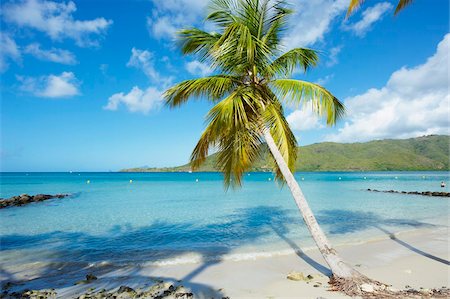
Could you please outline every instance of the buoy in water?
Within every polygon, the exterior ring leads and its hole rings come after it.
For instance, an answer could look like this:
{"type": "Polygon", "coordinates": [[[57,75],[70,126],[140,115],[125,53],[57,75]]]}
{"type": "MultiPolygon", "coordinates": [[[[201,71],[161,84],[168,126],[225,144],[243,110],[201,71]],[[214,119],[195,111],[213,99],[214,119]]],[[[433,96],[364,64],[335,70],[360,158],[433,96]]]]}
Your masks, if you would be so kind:
{"type": "Polygon", "coordinates": [[[343,178],[340,177],[337,179],[341,180],[343,178]]]}
{"type": "Polygon", "coordinates": [[[133,179],[132,181],[130,178],[129,183],[133,183],[133,179]]]}
{"type": "Polygon", "coordinates": [[[365,180],[368,178],[364,177],[364,181],[365,180]]]}
{"type": "Polygon", "coordinates": [[[199,179],[196,179],[196,182],[199,182],[199,179]]]}
{"type": "Polygon", "coordinates": [[[89,184],[90,184],[90,180],[87,180],[86,183],[89,184]]]}
{"type": "Polygon", "coordinates": [[[271,181],[271,178],[268,178],[268,181],[271,181]]]}

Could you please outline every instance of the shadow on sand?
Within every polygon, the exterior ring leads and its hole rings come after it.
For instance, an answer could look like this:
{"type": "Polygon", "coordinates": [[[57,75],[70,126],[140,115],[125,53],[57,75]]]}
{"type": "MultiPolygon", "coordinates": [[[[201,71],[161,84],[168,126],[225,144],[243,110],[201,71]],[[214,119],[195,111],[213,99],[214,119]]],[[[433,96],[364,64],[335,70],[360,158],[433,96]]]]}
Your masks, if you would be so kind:
{"type": "Polygon", "coordinates": [[[329,225],[329,234],[339,234],[352,233],[372,228],[376,228],[389,236],[389,238],[398,244],[418,254],[444,264],[450,265],[449,261],[426,252],[412,245],[405,242],[397,237],[385,227],[388,226],[392,226],[410,228],[430,228],[436,226],[431,224],[426,223],[415,220],[403,219],[386,219],[379,216],[372,212],[340,210],[339,209],[322,211],[317,218],[320,224],[329,225]]]}
{"type": "Polygon", "coordinates": [[[5,253],[0,272],[1,279],[5,282],[22,282],[17,286],[17,290],[28,288],[33,289],[57,288],[64,291],[64,296],[72,296],[85,290],[90,287],[112,289],[123,285],[144,287],[150,282],[162,280],[190,288],[198,297],[223,297],[222,291],[215,289],[211,286],[194,282],[196,276],[208,268],[220,263],[224,255],[246,244],[252,244],[256,241],[274,234],[289,244],[301,258],[323,273],[330,273],[327,269],[304,254],[296,243],[286,236],[289,230],[286,224],[296,222],[301,226],[301,219],[290,216],[293,212],[270,206],[260,206],[255,208],[239,209],[232,215],[211,224],[199,224],[183,221],[156,221],[147,226],[135,228],[128,224],[115,226],[103,235],[92,235],[87,233],[55,231],[49,233],[34,235],[6,235],[1,238],[1,251],[5,253]],[[169,261],[185,258],[187,254],[191,258],[197,258],[198,267],[181,277],[163,277],[150,275],[148,268],[151,263],[157,261],[169,261]],[[87,273],[93,273],[99,279],[87,285],[73,285],[77,281],[82,280],[87,273]],[[22,253],[19,259],[12,260],[8,254],[18,250],[22,253]],[[30,276],[25,282],[22,274],[31,272],[30,276]],[[44,262],[38,267],[34,266],[37,262],[44,262]],[[10,267],[20,263],[21,267],[10,267]]]}
{"type": "MultiPolygon", "coordinates": [[[[33,273],[17,289],[29,288],[34,289],[56,288],[62,290],[67,297],[82,292],[91,287],[111,289],[124,285],[143,288],[152,284],[156,281],[162,280],[189,288],[199,297],[220,298],[224,296],[223,291],[208,285],[196,282],[195,278],[208,268],[221,263],[223,256],[242,246],[276,236],[288,244],[300,258],[317,270],[327,276],[331,274],[329,269],[303,252],[295,241],[288,237],[292,223],[302,227],[302,221],[296,211],[287,210],[271,206],[260,206],[255,208],[239,209],[232,214],[211,224],[200,224],[184,221],[155,221],[147,226],[135,228],[130,225],[117,225],[103,235],[95,235],[79,232],[68,232],[58,231],[30,236],[26,235],[6,235],[1,238],[1,249],[3,254],[0,276],[3,281],[18,282],[23,275],[21,268],[43,260],[47,263],[33,269],[33,273]],[[183,258],[187,255],[197,257],[198,267],[181,277],[168,277],[154,276],[148,271],[149,263],[183,258]],[[99,279],[91,284],[74,286],[74,282],[81,280],[88,273],[94,273],[99,279]],[[12,260],[9,254],[17,250],[21,252],[20,260],[12,260]],[[22,267],[10,267],[14,263],[22,267]]],[[[383,226],[427,227],[432,225],[412,220],[400,219],[384,219],[371,212],[359,212],[339,210],[327,210],[318,214],[318,221],[325,226],[330,234],[346,234],[375,227],[390,234],[383,226]]],[[[435,257],[393,237],[393,240],[411,250],[440,262],[448,264],[448,261],[435,257]]]]}

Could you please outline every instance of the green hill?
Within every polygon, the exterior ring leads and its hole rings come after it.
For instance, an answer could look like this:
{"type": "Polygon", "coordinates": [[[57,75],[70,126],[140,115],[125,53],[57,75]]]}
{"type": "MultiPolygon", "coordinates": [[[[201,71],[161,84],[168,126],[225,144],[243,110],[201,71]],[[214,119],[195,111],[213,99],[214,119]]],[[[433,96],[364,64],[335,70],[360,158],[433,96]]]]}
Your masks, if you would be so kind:
{"type": "MultiPolygon", "coordinates": [[[[449,170],[450,136],[436,135],[431,135],[415,138],[396,140],[390,139],[360,143],[338,143],[328,142],[320,143],[299,147],[298,152],[298,159],[296,165],[297,171],[379,171],[402,170],[449,170]]],[[[188,164],[182,166],[165,168],[134,168],[121,170],[125,172],[166,172],[189,171],[191,166],[188,164]]],[[[251,171],[271,171],[270,163],[268,157],[268,152],[267,150],[255,164],[251,171]]],[[[198,171],[217,171],[215,164],[215,154],[209,156],[204,164],[198,171]]]]}

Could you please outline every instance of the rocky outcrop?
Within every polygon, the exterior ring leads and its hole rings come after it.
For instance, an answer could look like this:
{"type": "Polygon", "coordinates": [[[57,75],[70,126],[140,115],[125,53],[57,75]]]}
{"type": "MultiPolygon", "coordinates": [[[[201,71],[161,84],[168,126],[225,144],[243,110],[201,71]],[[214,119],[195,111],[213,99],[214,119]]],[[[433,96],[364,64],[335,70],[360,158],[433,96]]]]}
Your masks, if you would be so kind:
{"type": "Polygon", "coordinates": [[[10,198],[6,199],[0,198],[0,209],[9,207],[20,206],[35,202],[41,202],[49,199],[56,198],[63,198],[69,196],[69,194],[57,194],[53,195],[45,194],[30,195],[26,194],[23,194],[19,196],[14,196],[10,198]]]}
{"type": "Polygon", "coordinates": [[[383,190],[371,189],[370,188],[366,190],[369,191],[374,192],[393,193],[403,194],[420,195],[425,196],[444,197],[450,197],[450,193],[448,192],[438,192],[426,191],[422,192],[416,191],[408,191],[410,192],[404,191],[387,190],[383,190]]]}

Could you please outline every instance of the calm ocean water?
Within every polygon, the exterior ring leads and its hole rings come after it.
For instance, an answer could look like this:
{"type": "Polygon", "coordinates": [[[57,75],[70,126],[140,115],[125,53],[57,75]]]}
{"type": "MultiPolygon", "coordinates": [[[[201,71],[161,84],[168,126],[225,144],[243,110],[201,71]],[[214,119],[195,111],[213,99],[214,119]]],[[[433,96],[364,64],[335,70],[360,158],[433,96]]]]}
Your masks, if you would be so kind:
{"type": "MultiPolygon", "coordinates": [[[[5,265],[33,263],[43,261],[91,264],[103,263],[120,264],[154,264],[159,265],[192,262],[208,259],[243,259],[287,253],[298,247],[309,249],[313,244],[287,188],[279,188],[270,173],[253,173],[246,175],[243,189],[224,191],[221,174],[214,173],[75,173],[1,173],[1,197],[8,197],[25,193],[73,193],[72,197],[0,210],[0,233],[1,263],[5,265]]],[[[407,191],[449,191],[449,172],[397,172],[337,173],[297,173],[296,177],[320,223],[332,241],[337,244],[359,242],[387,236],[385,234],[431,227],[448,227],[449,202],[447,198],[434,198],[419,196],[367,192],[366,188],[407,191]],[[448,183],[446,188],[440,188],[440,181],[448,183]]]]}

